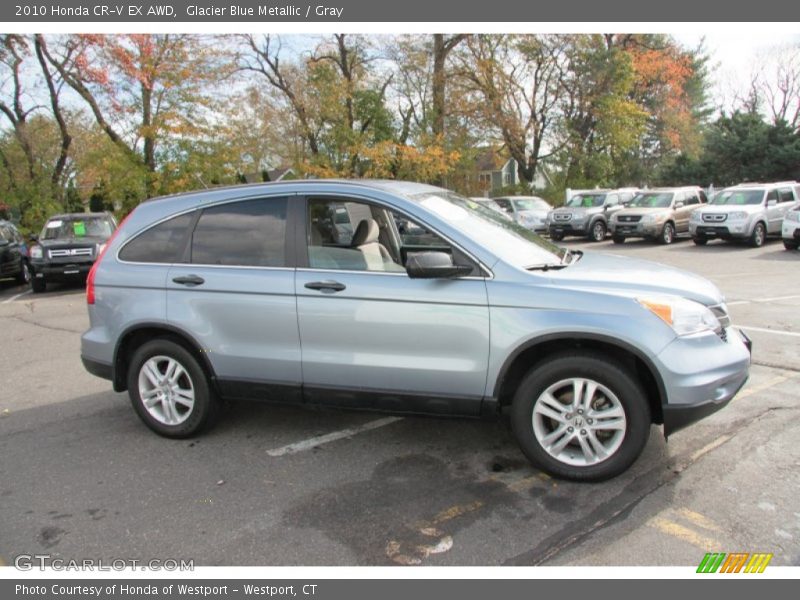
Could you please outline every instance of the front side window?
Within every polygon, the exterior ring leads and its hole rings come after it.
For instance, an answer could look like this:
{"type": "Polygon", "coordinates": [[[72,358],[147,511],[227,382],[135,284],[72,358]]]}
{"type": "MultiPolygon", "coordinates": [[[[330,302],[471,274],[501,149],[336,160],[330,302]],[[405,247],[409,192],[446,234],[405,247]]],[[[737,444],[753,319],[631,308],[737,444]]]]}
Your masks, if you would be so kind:
{"type": "Polygon", "coordinates": [[[386,208],[366,203],[339,199],[310,199],[308,205],[308,230],[307,235],[308,261],[311,268],[341,270],[404,273],[407,258],[417,252],[440,251],[457,257],[457,252],[442,238],[408,217],[386,208]]]}
{"type": "Polygon", "coordinates": [[[191,252],[191,262],[195,264],[236,266],[285,267],[286,223],[288,200],[284,198],[266,198],[234,202],[211,207],[203,210],[192,235],[191,252]]]}
{"type": "Polygon", "coordinates": [[[781,203],[786,202],[794,202],[794,197],[791,188],[783,188],[778,191],[779,195],[779,200],[781,203]]]}

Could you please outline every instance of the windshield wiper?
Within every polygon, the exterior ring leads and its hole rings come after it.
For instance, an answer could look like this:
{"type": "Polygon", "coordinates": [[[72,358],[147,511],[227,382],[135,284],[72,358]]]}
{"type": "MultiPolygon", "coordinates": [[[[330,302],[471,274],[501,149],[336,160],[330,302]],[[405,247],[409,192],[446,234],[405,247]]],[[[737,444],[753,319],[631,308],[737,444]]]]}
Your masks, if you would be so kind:
{"type": "Polygon", "coordinates": [[[526,267],[526,271],[540,271],[559,270],[564,268],[568,266],[567,264],[557,264],[547,263],[545,264],[526,267]]]}

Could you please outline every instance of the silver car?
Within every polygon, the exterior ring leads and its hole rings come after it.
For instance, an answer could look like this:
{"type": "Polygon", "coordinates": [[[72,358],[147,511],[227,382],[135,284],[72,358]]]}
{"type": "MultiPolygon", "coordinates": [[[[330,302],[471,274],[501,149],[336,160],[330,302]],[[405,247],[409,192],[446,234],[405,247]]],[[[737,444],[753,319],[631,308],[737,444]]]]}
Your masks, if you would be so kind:
{"type": "MultiPolygon", "coordinates": [[[[782,236],[784,247],[788,250],[797,250],[800,243],[800,204],[796,204],[793,208],[789,209],[785,214],[782,224],[782,236]]],[[[795,187],[796,192],[799,191],[795,187]]]]}
{"type": "Polygon", "coordinates": [[[492,199],[493,202],[506,214],[519,224],[528,229],[538,232],[543,232],[547,230],[547,217],[549,213],[554,208],[545,200],[535,196],[506,196],[492,199]]]}
{"type": "Polygon", "coordinates": [[[591,241],[598,242],[603,241],[606,237],[609,226],[609,218],[616,212],[624,208],[633,198],[635,194],[632,190],[595,190],[590,192],[583,192],[573,195],[564,206],[552,211],[548,216],[548,231],[551,238],[555,241],[560,241],[566,236],[585,236],[591,241]]]}
{"type": "Polygon", "coordinates": [[[307,180],[215,189],[142,202],[124,221],[89,275],[86,293],[91,326],[81,338],[82,362],[91,373],[112,380],[115,391],[127,390],[136,413],[155,433],[176,438],[194,435],[215,420],[221,398],[329,405],[403,413],[494,417],[506,412],[523,453],[553,475],[580,480],[603,480],[625,471],[641,453],[653,423],[663,424],[665,436],[725,406],[747,380],[750,362],[749,341],[731,325],[722,294],[712,283],[696,275],[649,262],[562,249],[477,203],[437,187],[414,183],[307,180]],[[345,241],[338,233],[344,210],[354,233],[345,241]]]}
{"type": "Polygon", "coordinates": [[[747,241],[752,247],[761,247],[769,235],[779,236],[784,215],[798,200],[795,182],[762,184],[742,184],[724,189],[715,194],[708,205],[692,213],[690,221],[690,232],[696,245],[705,245],[709,239],[717,239],[747,241]]]}
{"type": "Polygon", "coordinates": [[[657,188],[639,192],[628,205],[627,208],[614,213],[609,220],[609,229],[614,243],[623,243],[627,237],[642,237],[657,241],[663,244],[671,244],[678,234],[688,234],[690,215],[707,202],[705,194],[699,187],[682,187],[680,188],[657,188]]]}

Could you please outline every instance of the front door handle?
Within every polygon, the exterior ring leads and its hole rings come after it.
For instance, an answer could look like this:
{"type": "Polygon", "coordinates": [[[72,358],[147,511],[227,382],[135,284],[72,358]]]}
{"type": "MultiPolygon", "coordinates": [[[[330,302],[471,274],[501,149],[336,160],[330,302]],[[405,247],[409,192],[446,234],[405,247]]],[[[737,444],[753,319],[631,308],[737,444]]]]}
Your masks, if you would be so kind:
{"type": "Polygon", "coordinates": [[[347,289],[345,285],[336,281],[328,280],[327,281],[311,282],[305,284],[305,287],[309,289],[323,291],[338,292],[347,289]]]}
{"type": "Polygon", "coordinates": [[[204,279],[198,276],[194,275],[187,275],[173,278],[172,281],[175,283],[184,285],[193,286],[201,285],[204,283],[204,279]]]}

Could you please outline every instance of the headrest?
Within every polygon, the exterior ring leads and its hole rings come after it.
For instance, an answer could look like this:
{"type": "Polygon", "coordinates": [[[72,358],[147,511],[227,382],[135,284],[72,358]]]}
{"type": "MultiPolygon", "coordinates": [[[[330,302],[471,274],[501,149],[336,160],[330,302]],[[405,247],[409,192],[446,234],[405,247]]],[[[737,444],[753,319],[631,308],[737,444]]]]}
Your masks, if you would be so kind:
{"type": "Polygon", "coordinates": [[[377,223],[374,219],[362,219],[359,223],[352,237],[351,246],[360,246],[371,243],[377,242],[379,238],[379,227],[377,223]]]}

